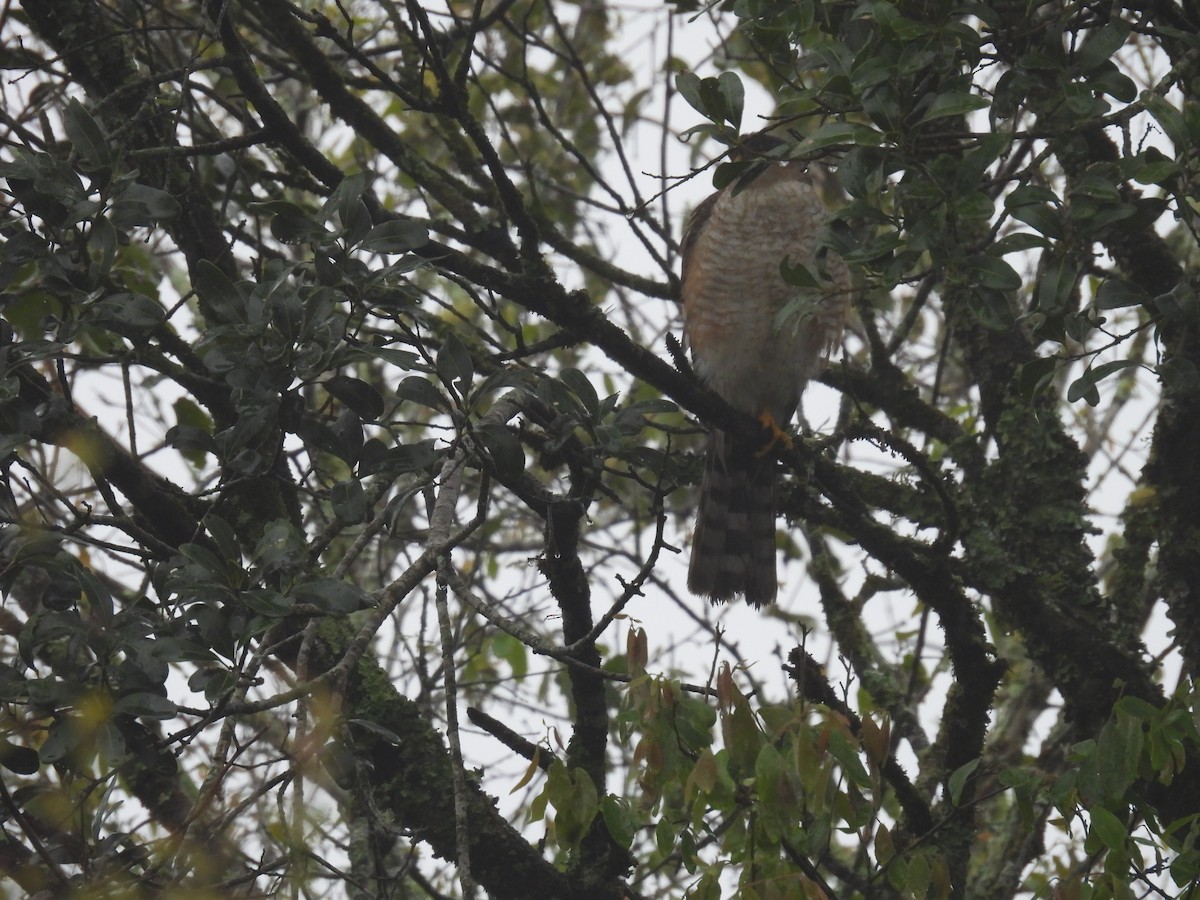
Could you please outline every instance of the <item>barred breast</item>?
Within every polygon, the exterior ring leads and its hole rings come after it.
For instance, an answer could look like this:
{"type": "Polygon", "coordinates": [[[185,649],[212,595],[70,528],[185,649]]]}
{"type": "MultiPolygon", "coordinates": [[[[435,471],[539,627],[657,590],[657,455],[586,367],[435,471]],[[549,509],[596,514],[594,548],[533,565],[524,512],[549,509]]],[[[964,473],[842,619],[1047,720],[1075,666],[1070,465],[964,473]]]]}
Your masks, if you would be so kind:
{"type": "Polygon", "coordinates": [[[827,290],[815,291],[786,283],[779,272],[782,261],[816,270],[817,235],[828,213],[808,174],[796,163],[773,166],[740,191],[730,185],[714,196],[703,221],[692,224],[700,229],[688,250],[683,282],[685,328],[698,376],[735,407],[753,415],[770,412],[780,424],[790,419],[806,381],[816,373],[841,334],[848,293],[848,275],[839,258],[827,260],[831,281],[827,290]],[[780,312],[798,296],[811,301],[781,322],[780,312]]]}

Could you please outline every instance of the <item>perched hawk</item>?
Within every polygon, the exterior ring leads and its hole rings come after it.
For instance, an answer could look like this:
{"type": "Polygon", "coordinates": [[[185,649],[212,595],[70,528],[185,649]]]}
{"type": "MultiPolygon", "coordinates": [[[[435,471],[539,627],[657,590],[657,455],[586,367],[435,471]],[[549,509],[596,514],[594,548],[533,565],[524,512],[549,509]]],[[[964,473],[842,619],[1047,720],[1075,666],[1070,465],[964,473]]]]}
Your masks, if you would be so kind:
{"type": "MultiPolygon", "coordinates": [[[[802,162],[766,162],[760,172],[730,185],[707,198],[693,213],[682,241],[682,301],[686,335],[698,377],[734,407],[754,416],[777,432],[792,418],[808,379],[816,375],[842,335],[851,287],[846,265],[834,254],[818,260],[817,236],[828,215],[814,176],[802,162]],[[780,270],[781,263],[802,264],[821,281],[818,290],[786,283],[780,270]],[[798,310],[781,321],[780,312],[796,298],[804,298],[798,310]]],[[[710,439],[689,568],[688,589],[717,603],[741,594],[755,607],[776,599],[775,506],[776,466],[772,453],[764,452],[763,433],[736,434],[715,430],[710,439]]],[[[760,153],[781,142],[768,135],[747,141],[749,150],[760,153]]]]}

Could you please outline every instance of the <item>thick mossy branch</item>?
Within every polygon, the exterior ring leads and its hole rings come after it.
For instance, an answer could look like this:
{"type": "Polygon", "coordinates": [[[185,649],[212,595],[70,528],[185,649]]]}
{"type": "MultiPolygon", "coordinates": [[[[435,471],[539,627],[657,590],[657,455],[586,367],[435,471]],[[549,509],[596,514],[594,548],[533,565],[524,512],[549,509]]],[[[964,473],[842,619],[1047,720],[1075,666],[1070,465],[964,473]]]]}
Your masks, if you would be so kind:
{"type": "MultiPolygon", "coordinates": [[[[1200,516],[1200,473],[1196,450],[1200,442],[1200,332],[1194,314],[1173,309],[1174,300],[1164,303],[1154,300],[1151,311],[1156,313],[1162,352],[1161,373],[1162,397],[1145,474],[1147,485],[1153,489],[1158,548],[1158,587],[1173,619],[1188,670],[1200,672],[1200,516]]],[[[1196,283],[1187,284],[1187,276],[1169,245],[1152,227],[1116,222],[1104,228],[1098,235],[1126,278],[1155,298],[1167,298],[1182,287],[1194,301],[1196,283]]],[[[1087,153],[1062,153],[1069,177],[1094,172],[1090,162],[1116,160],[1119,153],[1109,137],[1097,128],[1083,133],[1087,153]]],[[[1116,184],[1123,200],[1135,202],[1141,194],[1127,183],[1116,184]]],[[[1200,59],[1193,59],[1187,82],[1200,72],[1200,59]]]]}
{"type": "Polygon", "coordinates": [[[973,487],[974,516],[963,541],[974,564],[969,568],[973,586],[992,595],[1002,621],[1021,635],[1032,658],[1048,672],[1065,697],[1068,713],[1085,733],[1094,733],[1107,718],[1113,702],[1125,691],[1152,702],[1162,702],[1136,633],[1120,628],[1120,620],[1098,591],[1085,538],[1089,530],[1084,482],[1086,462],[1076,445],[1062,431],[1056,416],[1036,414],[1015,392],[994,425],[1000,455],[973,487]]]}
{"type": "MultiPolygon", "coordinates": [[[[155,107],[156,83],[141,77],[124,30],[117,28],[102,5],[88,0],[44,0],[24,7],[40,37],[62,55],[71,73],[101,105],[97,111],[113,126],[124,130],[129,148],[138,150],[177,146],[173,118],[155,107]]],[[[181,214],[164,225],[185,256],[190,272],[202,261],[218,266],[229,278],[235,275],[234,260],[211,201],[186,157],[145,157],[138,161],[143,180],[168,192],[180,202],[181,214]]],[[[212,322],[213,309],[204,310],[212,322]]]]}
{"type": "MultiPolygon", "coordinates": [[[[1197,464],[1197,449],[1200,445],[1200,390],[1191,384],[1164,385],[1164,401],[1154,433],[1151,457],[1147,467],[1148,482],[1154,488],[1158,545],[1158,589],[1168,605],[1188,670],[1193,675],[1200,671],[1200,515],[1200,468],[1197,464]]],[[[1200,334],[1194,324],[1163,330],[1165,361],[1200,372],[1200,334]]]]}
{"type": "MultiPolygon", "coordinates": [[[[579,557],[580,529],[586,504],[572,497],[552,503],[545,521],[546,547],[538,563],[563,616],[563,642],[569,646],[587,636],[593,627],[590,581],[579,557]]],[[[608,703],[605,680],[598,674],[602,661],[596,644],[583,643],[575,656],[591,668],[567,667],[573,710],[574,728],[567,748],[566,763],[572,768],[581,769],[591,780],[599,796],[603,797],[606,791],[607,773],[606,749],[609,725],[608,703]]],[[[601,898],[607,894],[616,878],[623,876],[635,863],[633,857],[611,839],[602,818],[597,816],[581,843],[580,850],[569,871],[582,897],[601,898]]],[[[591,476],[576,473],[576,477],[590,482],[591,476]]]]}
{"type": "Polygon", "coordinates": [[[70,403],[29,363],[17,363],[12,370],[20,383],[18,395],[0,406],[0,419],[17,431],[24,431],[36,441],[71,450],[80,457],[97,484],[110,483],[119,489],[137,513],[135,520],[144,531],[137,535],[151,550],[165,558],[181,544],[200,539],[199,521],[204,506],[173,483],[152,471],[100,427],[94,418],[86,416],[70,403]]]}
{"type": "MultiPolygon", "coordinates": [[[[1158,588],[1168,605],[1188,670],[1200,673],[1200,515],[1200,465],[1196,465],[1200,435],[1200,329],[1193,313],[1172,309],[1170,301],[1156,311],[1161,349],[1162,399],[1145,474],[1147,485],[1154,489],[1158,548],[1158,588]]],[[[1182,287],[1195,303],[1196,273],[1191,273],[1192,284],[1165,240],[1151,227],[1129,228],[1119,221],[1103,230],[1101,239],[1127,279],[1157,298],[1164,298],[1182,287]]],[[[1100,131],[1090,131],[1086,134],[1091,155],[1104,159],[1117,153],[1109,138],[1100,131]]],[[[1138,193],[1128,185],[1120,184],[1123,197],[1134,200],[1138,193]]],[[[1200,75],[1200,58],[1193,61],[1191,76],[1200,75]]],[[[1084,161],[1074,160],[1081,168],[1084,161]]]]}
{"type": "MultiPolygon", "coordinates": [[[[427,719],[423,707],[396,692],[387,674],[373,657],[363,656],[348,682],[343,709],[350,750],[367,775],[375,808],[392,813],[398,826],[411,832],[414,838],[428,843],[439,856],[450,861],[458,858],[449,752],[427,719]],[[356,720],[370,724],[368,728],[355,725],[356,720]]],[[[494,800],[470,781],[467,798],[470,816],[470,854],[473,875],[492,897],[517,899],[537,896],[567,900],[577,895],[569,879],[543,858],[499,815],[494,800]]],[[[310,651],[310,665],[319,672],[336,666],[354,633],[344,623],[328,620],[322,625],[310,651]]]]}

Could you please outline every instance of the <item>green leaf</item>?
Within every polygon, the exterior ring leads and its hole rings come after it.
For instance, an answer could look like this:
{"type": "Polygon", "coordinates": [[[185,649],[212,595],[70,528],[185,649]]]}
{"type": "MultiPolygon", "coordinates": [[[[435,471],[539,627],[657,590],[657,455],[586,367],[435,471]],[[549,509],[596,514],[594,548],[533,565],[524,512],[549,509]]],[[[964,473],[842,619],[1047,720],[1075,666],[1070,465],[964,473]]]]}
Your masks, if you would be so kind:
{"type": "Polygon", "coordinates": [[[713,177],[713,188],[719,190],[731,184],[735,185],[735,192],[739,191],[752,181],[759,173],[763,171],[766,164],[759,160],[727,161],[718,166],[713,177]]]}
{"type": "Polygon", "coordinates": [[[351,726],[355,729],[361,730],[382,740],[390,746],[400,746],[404,743],[404,739],[394,731],[372,720],[357,718],[346,719],[346,724],[351,726]]]}
{"type": "Polygon", "coordinates": [[[95,167],[107,166],[111,163],[112,157],[107,135],[104,130],[77,98],[71,97],[67,101],[63,114],[65,132],[72,145],[83,161],[95,167]]]}
{"type": "Polygon", "coordinates": [[[1175,160],[1171,159],[1155,148],[1151,148],[1134,159],[1136,165],[1132,173],[1132,178],[1142,184],[1160,184],[1178,176],[1181,171],[1179,164],[1175,160]]]}
{"type": "Polygon", "coordinates": [[[830,752],[840,765],[852,783],[861,788],[868,788],[871,782],[869,774],[860,757],[858,748],[852,744],[845,733],[839,730],[833,730],[830,735],[828,746],[830,752]]]}
{"type": "Polygon", "coordinates": [[[1060,361],[1055,356],[1038,358],[1022,365],[1020,371],[1018,384],[1021,396],[1027,400],[1032,399],[1034,395],[1051,381],[1060,361]]]}
{"type": "Polygon", "coordinates": [[[916,895],[908,891],[908,875],[909,857],[901,853],[891,859],[886,870],[886,875],[891,886],[903,892],[905,897],[915,897],[916,895]]]}
{"type": "Polygon", "coordinates": [[[127,715],[135,717],[164,720],[174,718],[178,711],[176,705],[166,697],[146,692],[137,692],[124,695],[118,699],[113,708],[113,715],[127,715]]]}
{"type": "MultiPolygon", "coordinates": [[[[342,221],[343,239],[348,248],[356,247],[367,236],[374,224],[369,210],[364,202],[360,199],[355,201],[347,214],[338,216],[342,221]]],[[[393,265],[389,265],[386,270],[398,272],[401,270],[393,265]]],[[[377,278],[382,277],[382,271],[377,271],[373,277],[377,278]]],[[[322,254],[316,257],[321,258],[322,254]]]]}
{"type": "Polygon", "coordinates": [[[107,582],[101,579],[94,573],[85,567],[78,566],[74,568],[73,575],[88,600],[88,609],[97,625],[106,625],[110,623],[113,613],[112,596],[107,582]]]}
{"type": "Polygon", "coordinates": [[[546,793],[556,812],[555,823],[560,845],[573,848],[582,840],[592,822],[599,813],[599,798],[595,788],[586,772],[577,768],[567,769],[560,761],[554,761],[548,770],[546,793]]]}
{"type": "Polygon", "coordinates": [[[724,868],[723,863],[717,863],[716,868],[704,870],[699,881],[690,889],[686,896],[688,900],[721,900],[723,893],[721,878],[724,868]]]}
{"type": "Polygon", "coordinates": [[[1148,722],[1160,719],[1163,714],[1163,710],[1156,706],[1140,698],[1131,695],[1127,695],[1120,698],[1114,705],[1114,710],[1128,715],[1133,718],[1148,722]]]}
{"type": "Polygon", "coordinates": [[[702,698],[684,694],[675,703],[675,725],[681,746],[692,753],[703,748],[707,749],[713,742],[713,729],[717,719],[716,710],[702,698]]]}
{"type": "Polygon", "coordinates": [[[1182,152],[1190,146],[1187,129],[1182,113],[1161,95],[1150,91],[1143,91],[1140,100],[1174,145],[1177,151],[1182,152]]]}
{"type": "Polygon", "coordinates": [[[1019,253],[1034,249],[1047,249],[1052,246],[1051,241],[1041,235],[1025,232],[1014,232],[1004,236],[995,242],[990,249],[993,254],[1002,256],[1012,253],[1019,253]]]}
{"type": "Polygon", "coordinates": [[[1172,880],[1178,887],[1193,886],[1200,878],[1200,851],[1193,849],[1189,849],[1179,855],[1170,863],[1170,872],[1172,880]]]}
{"type": "Polygon", "coordinates": [[[701,753],[688,776],[686,784],[689,789],[693,787],[705,794],[711,794],[717,785],[719,778],[719,770],[717,760],[710,748],[706,748],[701,753]]]}
{"type": "Polygon", "coordinates": [[[821,286],[817,279],[812,274],[808,268],[801,263],[791,264],[789,259],[785,258],[779,265],[780,274],[785,283],[798,287],[814,290],[819,290],[821,286]]]}
{"type": "Polygon", "coordinates": [[[1098,309],[1111,309],[1145,305],[1151,298],[1149,294],[1135,285],[1117,278],[1108,278],[1100,286],[1096,294],[1095,304],[1098,309]]]}
{"type": "Polygon", "coordinates": [[[88,238],[89,248],[99,256],[95,270],[97,274],[106,274],[111,272],[119,241],[116,229],[110,219],[105,217],[100,217],[93,220],[91,233],[88,238]]]}
{"type": "Polygon", "coordinates": [[[42,743],[38,751],[40,761],[44,764],[53,764],[65,760],[78,746],[82,738],[78,725],[74,718],[58,718],[51,725],[46,738],[42,743]]]}
{"type": "Polygon", "coordinates": [[[1102,729],[1096,743],[1095,761],[1104,802],[1114,805],[1122,802],[1128,789],[1140,772],[1140,762],[1145,739],[1142,721],[1121,713],[1115,713],[1102,729]]]}
{"type": "Polygon", "coordinates": [[[178,548],[181,556],[198,566],[201,570],[221,583],[231,585],[231,565],[227,563],[202,544],[196,543],[185,543],[178,548]]]}
{"type": "Polygon", "coordinates": [[[217,320],[209,323],[211,325],[238,323],[246,323],[246,303],[237,287],[225,274],[222,270],[207,260],[200,260],[196,266],[193,278],[193,287],[202,302],[203,308],[216,314],[217,320]]]}
{"type": "Polygon", "coordinates": [[[405,378],[397,388],[396,393],[401,400],[405,400],[437,410],[443,411],[448,409],[450,405],[444,394],[427,379],[421,376],[413,375],[405,378]]]}
{"type": "Polygon", "coordinates": [[[279,214],[272,218],[270,227],[272,235],[281,242],[286,244],[319,243],[327,239],[330,235],[329,231],[321,224],[308,215],[299,215],[279,214]]]}
{"type": "Polygon", "coordinates": [[[182,210],[177,200],[164,190],[137,183],[131,183],[115,198],[110,213],[111,222],[118,228],[124,229],[137,226],[146,226],[177,217],[182,210]]]}
{"type": "Polygon", "coordinates": [[[905,889],[909,896],[923,898],[927,896],[932,874],[927,853],[918,852],[909,856],[905,884],[905,889]]]}
{"type": "Polygon", "coordinates": [[[563,382],[581,402],[584,408],[593,417],[599,416],[599,398],[595,389],[590,380],[581,372],[577,369],[569,367],[560,372],[559,377],[563,382]]]}
{"type": "Polygon", "coordinates": [[[347,462],[353,464],[357,461],[364,442],[364,432],[362,420],[353,410],[346,408],[341,411],[334,422],[331,429],[337,440],[337,455],[347,462]]]}
{"type": "Polygon", "coordinates": [[[924,123],[945,117],[960,116],[988,107],[991,103],[985,98],[977,95],[964,92],[953,92],[938,95],[920,121],[924,123]]]}
{"type": "Polygon", "coordinates": [[[1072,71],[1077,74],[1087,74],[1110,60],[1125,43],[1130,35],[1131,27],[1129,23],[1121,19],[1116,19],[1090,33],[1087,39],[1072,59],[1071,66],[1072,71]]]}
{"type": "Polygon", "coordinates": [[[429,242],[427,229],[419,223],[408,219],[395,219],[378,224],[370,230],[359,244],[358,248],[365,251],[383,254],[402,253],[422,247],[429,242]]]}
{"type": "Polygon", "coordinates": [[[1057,206],[1061,204],[1057,194],[1048,188],[1040,185],[1023,185],[1016,188],[1005,197],[1005,207],[1011,209],[1025,204],[1046,203],[1057,206]]]}
{"type": "Polygon", "coordinates": [[[686,102],[695,110],[705,116],[710,117],[700,93],[701,78],[693,72],[683,72],[676,77],[676,89],[686,102]]]}
{"type": "Polygon", "coordinates": [[[345,461],[352,464],[356,463],[364,442],[364,432],[362,420],[353,410],[346,408],[340,412],[333,424],[331,430],[336,439],[337,443],[335,454],[345,461]]]}
{"type": "Polygon", "coordinates": [[[1022,284],[1021,276],[1004,260],[989,254],[981,254],[972,258],[969,263],[973,282],[980,286],[1000,291],[1011,291],[1018,290],[1022,284]]]}
{"type": "Polygon", "coordinates": [[[358,414],[365,420],[372,421],[377,419],[383,414],[385,407],[384,400],[375,388],[361,379],[338,374],[325,381],[323,385],[329,393],[358,414]]]}
{"type": "Polygon", "coordinates": [[[722,718],[721,724],[725,746],[729,753],[731,773],[735,778],[747,777],[752,771],[764,738],[749,704],[744,697],[739,695],[734,702],[732,708],[722,718]]]}
{"type": "Polygon", "coordinates": [[[664,398],[654,398],[633,403],[618,409],[611,422],[622,434],[629,435],[637,434],[644,427],[649,416],[657,414],[677,414],[679,410],[677,405],[671,401],[664,398]]]}
{"type": "Polygon", "coordinates": [[[492,640],[492,651],[495,656],[508,664],[514,678],[524,678],[528,671],[528,665],[529,651],[525,644],[517,638],[504,632],[497,632],[492,640]]]}
{"type": "Polygon", "coordinates": [[[0,742],[0,765],[15,773],[23,775],[31,775],[37,772],[40,765],[40,759],[37,751],[30,748],[17,745],[4,738],[0,742]]]}
{"type": "Polygon", "coordinates": [[[1102,806],[1089,810],[1091,822],[1090,832],[1098,838],[1103,846],[1110,850],[1120,851],[1124,846],[1127,835],[1127,826],[1111,812],[1102,806]]]}
{"type": "Polygon", "coordinates": [[[284,243],[318,243],[332,235],[325,226],[322,217],[290,201],[275,200],[252,203],[247,206],[253,212],[271,215],[271,231],[274,237],[284,243]]]}
{"type": "Polygon", "coordinates": [[[735,128],[740,128],[744,105],[744,88],[740,78],[735,72],[725,71],[718,76],[717,83],[724,107],[723,112],[724,118],[735,128]]]}
{"type": "Polygon", "coordinates": [[[341,741],[331,741],[323,746],[318,755],[319,763],[337,785],[345,790],[354,790],[356,783],[356,775],[359,763],[359,757],[341,741]]]}
{"type": "Polygon", "coordinates": [[[1073,306],[1072,300],[1080,277],[1080,267],[1074,259],[1065,255],[1051,254],[1048,259],[1044,259],[1041,273],[1038,279],[1035,295],[1037,309],[1049,316],[1062,315],[1073,306]]]}
{"type": "Polygon", "coordinates": [[[1098,94],[1106,94],[1123,103],[1131,103],[1138,97],[1138,85],[1133,79],[1118,69],[1111,61],[1103,64],[1089,76],[1087,81],[1088,87],[1098,94]]]}
{"type": "MultiPolygon", "coordinates": [[[[861,69],[856,72],[856,81],[860,89],[865,89],[863,99],[863,110],[867,115],[871,122],[886,133],[895,133],[903,128],[903,115],[906,111],[904,105],[900,102],[895,86],[885,81],[874,86],[864,83],[875,79],[869,77],[863,80],[864,71],[861,69]]],[[[881,66],[879,74],[886,78],[887,74],[886,67],[881,66]]]]}
{"type": "Polygon", "coordinates": [[[1024,203],[1014,203],[1011,197],[1006,200],[1006,207],[1010,215],[1017,220],[1029,225],[1042,235],[1054,239],[1061,239],[1063,235],[1063,228],[1057,209],[1049,203],[1028,202],[1024,203]]]}
{"type": "Polygon", "coordinates": [[[293,602],[275,590],[264,588],[260,588],[243,592],[240,596],[241,601],[245,606],[256,614],[268,618],[279,619],[291,614],[294,606],[293,602]]]}
{"type": "Polygon", "coordinates": [[[527,821],[531,823],[544,820],[549,797],[549,787],[547,783],[547,787],[533,798],[527,810],[527,821]]]}
{"type": "Polygon", "coordinates": [[[713,123],[727,122],[733,127],[734,137],[740,125],[744,103],[744,89],[740,79],[734,72],[726,71],[717,78],[701,78],[691,72],[680,73],[676,80],[676,88],[687,103],[713,123]]]}
{"type": "Polygon", "coordinates": [[[985,193],[981,191],[975,191],[956,199],[953,205],[953,210],[961,219],[988,222],[992,217],[995,210],[995,205],[992,199],[985,193]]]}
{"type": "Polygon", "coordinates": [[[799,145],[798,154],[803,155],[813,154],[820,150],[842,145],[854,145],[876,147],[881,143],[882,135],[876,130],[868,126],[856,123],[830,121],[822,125],[799,145]]]}
{"type": "Polygon", "coordinates": [[[682,132],[681,137],[685,142],[690,141],[693,137],[698,135],[705,138],[709,138],[727,147],[733,147],[737,145],[739,138],[737,131],[727,125],[716,125],[706,122],[689,128],[682,132]]]}
{"type": "Polygon", "coordinates": [[[1069,387],[1067,395],[1068,402],[1075,402],[1080,399],[1084,399],[1091,407],[1099,403],[1098,383],[1109,375],[1127,368],[1139,366],[1141,364],[1134,360],[1116,360],[1094,367],[1090,367],[1077,379],[1069,387]]]}
{"type": "Polygon", "coordinates": [[[602,799],[600,809],[604,822],[610,836],[617,845],[624,848],[630,848],[641,824],[634,813],[629,802],[623,798],[608,794],[602,799]]]}
{"type": "Polygon", "coordinates": [[[361,171],[342,178],[331,192],[321,208],[322,221],[328,221],[331,216],[336,213],[343,227],[349,228],[353,219],[357,217],[363,195],[375,177],[374,173],[361,171]]]}
{"type": "MultiPolygon", "coordinates": [[[[381,455],[374,451],[369,460],[364,451],[362,464],[358,467],[362,476],[384,472],[391,474],[400,474],[417,471],[429,471],[438,461],[440,456],[436,449],[435,440],[429,439],[386,449],[381,455]]],[[[374,446],[376,450],[381,442],[373,441],[364,445],[364,449],[374,446]]]]}
{"type": "Polygon", "coordinates": [[[1067,398],[1069,402],[1075,402],[1082,399],[1091,407],[1098,405],[1100,398],[1093,378],[1088,377],[1090,370],[1071,384],[1068,389],[1067,398]]]}
{"type": "Polygon", "coordinates": [[[501,479],[514,479],[524,472],[526,462],[523,448],[519,439],[506,424],[489,421],[476,430],[501,479]]]}
{"type": "Polygon", "coordinates": [[[669,855],[674,848],[678,837],[678,831],[666,817],[660,819],[655,828],[655,840],[656,846],[660,854],[665,857],[669,855]]]}
{"type": "MultiPolygon", "coordinates": [[[[1181,324],[1194,322],[1200,310],[1200,296],[1192,286],[1185,280],[1176,285],[1168,292],[1159,295],[1154,298],[1154,302],[1164,318],[1170,321],[1181,324]]],[[[1187,361],[1181,357],[1175,361],[1187,361]]]]}
{"type": "Polygon", "coordinates": [[[947,782],[947,790],[951,804],[956,807],[959,805],[966,782],[979,766],[980,759],[976,758],[956,769],[950,776],[947,782]]]}
{"type": "Polygon", "coordinates": [[[796,811],[789,808],[791,797],[784,761],[779,751],[770,742],[764,742],[755,761],[755,790],[760,821],[771,840],[778,840],[785,830],[789,821],[795,818],[796,811]]]}
{"type": "Polygon", "coordinates": [[[470,353],[463,342],[452,332],[448,332],[437,355],[436,362],[436,370],[443,383],[460,396],[465,397],[469,391],[474,373],[474,363],[470,353]]]}
{"type": "Polygon", "coordinates": [[[874,847],[877,863],[884,867],[896,856],[896,852],[893,839],[890,831],[885,824],[881,823],[877,827],[874,838],[874,847]]]}
{"type": "Polygon", "coordinates": [[[333,511],[343,522],[354,524],[359,523],[365,520],[369,511],[365,492],[360,481],[356,479],[349,479],[333,485],[330,496],[333,511]]]}
{"type": "Polygon", "coordinates": [[[111,295],[100,300],[89,309],[89,315],[96,323],[116,333],[132,337],[143,335],[156,329],[166,321],[166,311],[154,300],[144,295],[135,293],[122,293],[111,295]]]}
{"type": "Polygon", "coordinates": [[[353,464],[357,461],[364,442],[364,434],[363,423],[357,413],[347,408],[342,410],[334,421],[330,430],[336,439],[336,446],[334,450],[337,456],[349,463],[353,464]]]}
{"type": "Polygon", "coordinates": [[[300,585],[293,589],[292,597],[296,602],[313,605],[330,615],[345,615],[368,606],[366,594],[358,587],[345,581],[329,578],[321,578],[300,585]]]}
{"type": "Polygon", "coordinates": [[[1087,197],[1098,201],[1104,204],[1116,204],[1122,201],[1121,192],[1107,171],[1090,171],[1077,179],[1071,184],[1070,195],[1073,200],[1079,197],[1087,197]]]}
{"type": "Polygon", "coordinates": [[[331,426],[332,420],[328,417],[322,417],[310,414],[303,414],[300,419],[290,430],[302,439],[306,446],[341,458],[348,462],[355,461],[343,455],[346,449],[339,434],[331,426]]]}
{"type": "Polygon", "coordinates": [[[210,430],[189,425],[180,424],[168,428],[164,437],[165,443],[174,448],[191,464],[198,469],[203,468],[206,463],[208,453],[216,454],[217,448],[210,430]]]}
{"type": "Polygon", "coordinates": [[[589,415],[580,398],[561,380],[544,376],[538,382],[536,388],[536,396],[542,401],[567,417],[574,423],[581,423],[589,419],[589,415]]]}

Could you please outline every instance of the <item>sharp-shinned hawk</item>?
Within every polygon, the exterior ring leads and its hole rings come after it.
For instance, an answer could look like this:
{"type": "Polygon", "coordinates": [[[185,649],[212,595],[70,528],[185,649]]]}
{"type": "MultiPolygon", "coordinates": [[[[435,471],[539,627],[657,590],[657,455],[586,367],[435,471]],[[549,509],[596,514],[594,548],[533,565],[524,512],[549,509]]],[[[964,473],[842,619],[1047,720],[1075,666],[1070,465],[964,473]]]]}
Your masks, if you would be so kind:
{"type": "MultiPolygon", "coordinates": [[[[682,241],[682,301],[686,335],[697,376],[732,406],[754,416],[777,431],[792,418],[807,381],[817,373],[842,336],[851,283],[844,262],[831,253],[818,260],[818,235],[829,214],[814,177],[801,162],[770,162],[758,173],[729,185],[706,199],[693,213],[682,241]],[[823,268],[819,289],[799,287],[784,280],[780,267],[783,262],[802,265],[814,275],[823,268]],[[781,321],[781,311],[797,298],[800,306],[781,321]]],[[[711,435],[695,528],[688,579],[689,590],[718,603],[741,593],[755,607],[774,602],[776,596],[775,519],[776,461],[764,448],[763,433],[735,434],[718,430],[711,435]]],[[[760,152],[779,140],[766,137],[748,145],[760,152]]]]}

